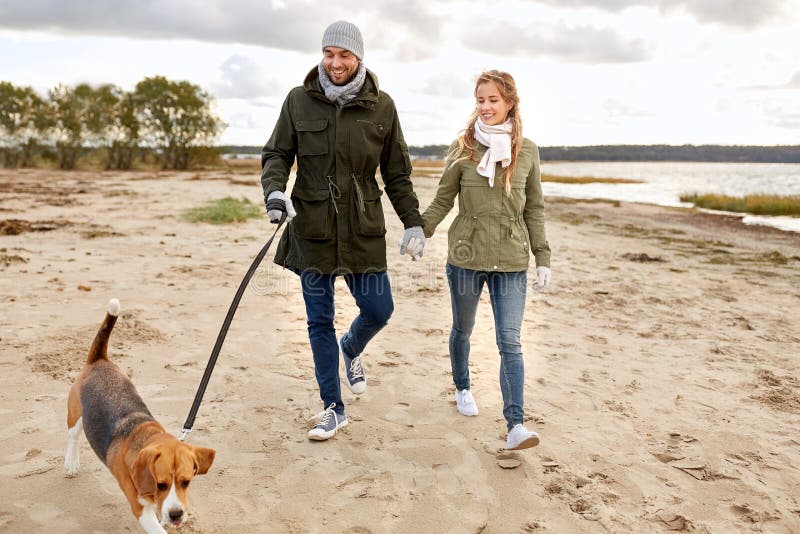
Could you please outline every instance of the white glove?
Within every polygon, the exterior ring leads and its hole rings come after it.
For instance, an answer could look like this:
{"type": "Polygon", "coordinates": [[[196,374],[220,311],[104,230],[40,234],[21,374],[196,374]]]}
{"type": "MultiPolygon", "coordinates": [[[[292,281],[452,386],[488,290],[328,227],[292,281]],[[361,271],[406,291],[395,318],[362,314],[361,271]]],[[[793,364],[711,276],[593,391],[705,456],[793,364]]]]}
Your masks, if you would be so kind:
{"type": "Polygon", "coordinates": [[[403,237],[400,243],[400,255],[407,253],[412,256],[412,260],[416,260],[422,257],[425,244],[425,238],[423,230],[419,225],[405,230],[403,237]]]}
{"type": "Polygon", "coordinates": [[[267,201],[268,205],[272,201],[282,202],[284,209],[268,209],[267,214],[271,223],[278,223],[280,220],[283,212],[285,209],[286,215],[286,223],[290,221],[296,216],[296,212],[294,208],[291,200],[285,193],[276,190],[269,194],[267,201]]]}
{"type": "Polygon", "coordinates": [[[549,267],[539,266],[537,269],[537,281],[532,284],[532,289],[539,292],[544,291],[549,286],[551,279],[551,271],[549,267]]]}

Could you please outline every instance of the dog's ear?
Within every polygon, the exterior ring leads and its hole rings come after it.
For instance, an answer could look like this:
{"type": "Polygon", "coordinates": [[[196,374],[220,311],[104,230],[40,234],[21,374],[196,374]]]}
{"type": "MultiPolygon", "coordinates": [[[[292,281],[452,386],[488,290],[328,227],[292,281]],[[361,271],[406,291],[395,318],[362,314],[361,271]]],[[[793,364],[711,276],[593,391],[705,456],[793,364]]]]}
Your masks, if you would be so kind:
{"type": "Polygon", "coordinates": [[[154,469],[154,462],[161,454],[156,447],[148,447],[141,450],[138,455],[133,467],[133,481],[139,496],[145,497],[149,496],[154,498],[156,489],[156,483],[154,469]]]}
{"type": "Polygon", "coordinates": [[[195,458],[196,474],[206,474],[211,466],[215,458],[215,450],[210,448],[200,447],[193,447],[193,450],[195,458]]]}

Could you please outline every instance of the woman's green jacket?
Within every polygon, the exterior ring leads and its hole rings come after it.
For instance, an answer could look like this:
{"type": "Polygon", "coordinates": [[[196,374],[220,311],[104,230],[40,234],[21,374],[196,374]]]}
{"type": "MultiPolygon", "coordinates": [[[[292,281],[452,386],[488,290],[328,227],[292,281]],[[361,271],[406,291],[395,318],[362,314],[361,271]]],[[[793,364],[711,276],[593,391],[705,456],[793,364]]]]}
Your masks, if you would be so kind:
{"type": "MultiPolygon", "coordinates": [[[[423,214],[425,236],[431,238],[437,226],[453,208],[455,196],[458,196],[458,214],[448,230],[448,262],[455,266],[473,270],[503,272],[523,271],[528,269],[530,254],[534,256],[537,267],[550,265],[550,249],[545,232],[545,211],[541,183],[538,147],[531,140],[523,139],[511,185],[511,194],[507,195],[503,187],[505,170],[497,163],[494,187],[489,186],[488,179],[477,172],[477,165],[487,148],[479,144],[473,155],[474,160],[449,157],[441,178],[435,198],[423,214]]],[[[450,149],[450,154],[458,144],[454,142],[450,149]]]]}

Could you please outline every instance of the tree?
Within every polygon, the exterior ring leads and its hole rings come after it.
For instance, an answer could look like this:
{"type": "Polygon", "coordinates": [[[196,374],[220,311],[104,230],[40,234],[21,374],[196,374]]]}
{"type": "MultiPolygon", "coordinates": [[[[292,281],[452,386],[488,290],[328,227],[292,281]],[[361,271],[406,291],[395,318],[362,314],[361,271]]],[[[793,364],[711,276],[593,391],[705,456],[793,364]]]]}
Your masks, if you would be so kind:
{"type": "Polygon", "coordinates": [[[8,82],[0,82],[0,161],[4,167],[31,166],[36,145],[50,126],[51,117],[48,112],[48,108],[44,100],[30,87],[16,87],[8,82]]]}
{"type": "Polygon", "coordinates": [[[111,84],[104,84],[96,87],[83,83],[72,87],[60,85],[50,91],[49,97],[54,117],[53,135],[58,156],[58,164],[60,169],[74,169],[78,158],[84,148],[97,148],[111,146],[113,142],[121,137],[125,138],[125,134],[118,131],[116,122],[119,108],[124,94],[119,88],[111,84]]]}
{"type": "Polygon", "coordinates": [[[94,88],[91,88],[80,96],[89,104],[83,119],[86,137],[83,146],[94,148],[109,146],[117,134],[114,129],[116,110],[123,93],[121,89],[111,84],[104,84],[94,88]]]}
{"type": "Polygon", "coordinates": [[[171,81],[159,75],[139,81],[134,91],[134,98],[143,132],[143,138],[152,146],[160,150],[162,159],[162,167],[166,169],[185,169],[189,166],[192,147],[210,144],[226,125],[212,113],[213,98],[199,87],[186,81],[171,81]]]}
{"type": "Polygon", "coordinates": [[[82,149],[83,143],[88,139],[88,131],[87,124],[83,119],[90,114],[93,101],[92,97],[94,92],[90,85],[85,83],[72,87],[59,84],[49,92],[50,101],[55,118],[53,133],[58,159],[58,166],[62,169],[74,169],[82,149]]]}
{"type": "Polygon", "coordinates": [[[85,120],[87,135],[86,145],[90,147],[105,147],[109,150],[106,162],[106,169],[127,170],[131,168],[137,151],[140,138],[140,127],[135,99],[132,93],[126,92],[117,86],[106,84],[96,88],[92,97],[93,105],[85,120]]]}

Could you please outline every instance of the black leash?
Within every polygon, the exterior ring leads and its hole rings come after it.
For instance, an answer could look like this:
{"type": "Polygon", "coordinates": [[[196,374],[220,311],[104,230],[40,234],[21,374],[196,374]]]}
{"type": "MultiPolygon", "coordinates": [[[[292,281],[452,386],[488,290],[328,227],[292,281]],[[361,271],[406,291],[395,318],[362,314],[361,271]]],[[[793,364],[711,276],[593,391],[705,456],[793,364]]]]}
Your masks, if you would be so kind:
{"type": "Polygon", "coordinates": [[[285,210],[272,236],[255,258],[240,285],[230,306],[206,367],[204,374],[179,438],[183,442],[192,429],[194,422],[223,343],[237,308],[245,290],[260,263],[263,259],[286,218],[285,210]]]}

